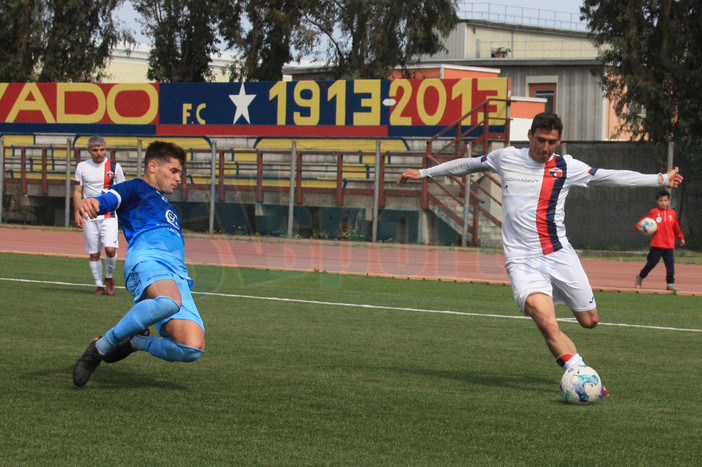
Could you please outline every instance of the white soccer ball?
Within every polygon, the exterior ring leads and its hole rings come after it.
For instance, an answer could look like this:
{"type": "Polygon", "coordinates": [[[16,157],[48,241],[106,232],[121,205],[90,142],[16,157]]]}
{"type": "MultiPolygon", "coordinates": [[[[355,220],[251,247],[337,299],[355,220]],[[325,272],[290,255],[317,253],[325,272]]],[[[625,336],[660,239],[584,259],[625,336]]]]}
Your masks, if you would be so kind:
{"type": "Polygon", "coordinates": [[[654,234],[657,230],[657,222],[653,219],[648,217],[643,219],[639,225],[638,230],[645,235],[650,236],[654,234]]]}
{"type": "Polygon", "coordinates": [[[602,396],[602,385],[601,380],[597,372],[591,367],[584,365],[579,365],[571,368],[564,373],[561,379],[560,386],[561,392],[564,398],[568,403],[575,404],[591,404],[597,402],[602,396]]]}

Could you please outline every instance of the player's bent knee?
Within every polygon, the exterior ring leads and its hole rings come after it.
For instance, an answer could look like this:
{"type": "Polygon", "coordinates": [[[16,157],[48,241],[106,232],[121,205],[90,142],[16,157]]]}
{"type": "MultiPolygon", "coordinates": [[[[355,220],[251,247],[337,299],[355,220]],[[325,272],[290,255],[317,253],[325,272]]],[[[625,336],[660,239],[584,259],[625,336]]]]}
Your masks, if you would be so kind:
{"type": "Polygon", "coordinates": [[[576,317],[580,325],[585,328],[595,328],[599,323],[599,316],[593,316],[584,314],[580,314],[576,316],[576,317]]]}
{"type": "Polygon", "coordinates": [[[176,349],[177,349],[174,361],[187,362],[191,362],[196,360],[202,356],[204,352],[203,350],[183,344],[176,344],[176,349]]]}
{"type": "Polygon", "coordinates": [[[180,309],[181,305],[172,298],[167,296],[160,296],[153,299],[154,309],[155,309],[154,318],[156,318],[156,321],[167,318],[177,313],[180,309]]]}

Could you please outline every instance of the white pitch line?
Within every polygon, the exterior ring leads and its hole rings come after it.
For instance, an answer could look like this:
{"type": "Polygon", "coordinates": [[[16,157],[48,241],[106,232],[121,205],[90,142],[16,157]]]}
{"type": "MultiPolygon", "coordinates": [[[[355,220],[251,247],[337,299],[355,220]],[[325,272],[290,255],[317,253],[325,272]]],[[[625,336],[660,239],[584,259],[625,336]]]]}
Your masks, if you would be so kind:
{"type": "Polygon", "coordinates": [[[216,296],[239,298],[261,300],[268,300],[299,303],[306,304],[313,304],[329,306],[334,306],[358,308],[378,309],[398,311],[408,311],[428,313],[448,314],[470,316],[489,317],[513,319],[531,319],[524,316],[517,316],[490,314],[463,312],[448,310],[436,310],[413,308],[363,304],[357,304],[338,302],[329,302],[313,300],[296,299],[272,297],[267,297],[233,294],[229,294],[205,292],[191,292],[194,294],[216,296]]]}
{"type": "MultiPolygon", "coordinates": [[[[192,291],[193,295],[200,295],[257,300],[264,300],[318,305],[342,307],[374,309],[382,310],[403,311],[444,314],[478,317],[486,317],[506,319],[532,319],[528,317],[519,315],[504,315],[481,313],[462,312],[450,310],[436,310],[406,307],[398,307],[378,305],[345,303],[341,302],[330,302],[314,300],[297,299],[274,297],[266,297],[250,295],[217,293],[211,292],[198,292],[192,291]]],[[[624,323],[612,323],[600,322],[598,326],[613,326],[631,328],[639,328],[644,329],[702,333],[702,329],[688,328],[680,328],[660,326],[630,324],[624,323]]],[[[95,284],[83,284],[54,281],[43,281],[26,279],[8,278],[4,278],[0,277],[0,281],[7,281],[56,285],[63,285],[83,287],[91,287],[95,284]]],[[[572,323],[577,323],[576,318],[559,318],[558,321],[572,323]]],[[[116,288],[125,288],[120,286],[116,286],[116,288]]]]}

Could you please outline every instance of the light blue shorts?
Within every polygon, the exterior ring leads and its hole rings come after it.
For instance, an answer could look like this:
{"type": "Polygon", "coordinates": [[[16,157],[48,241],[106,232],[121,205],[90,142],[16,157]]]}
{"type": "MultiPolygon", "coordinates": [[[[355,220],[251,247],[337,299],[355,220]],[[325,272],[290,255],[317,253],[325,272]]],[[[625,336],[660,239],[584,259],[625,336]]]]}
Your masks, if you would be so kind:
{"type": "Polygon", "coordinates": [[[146,289],[150,285],[157,281],[166,279],[173,280],[178,286],[181,296],[182,305],[179,311],[173,315],[155,324],[155,325],[160,336],[168,336],[167,332],[162,328],[170,319],[180,319],[189,320],[197,323],[205,331],[204,324],[195,303],[190,290],[193,282],[190,278],[185,279],[172,271],[164,264],[154,261],[147,261],[137,264],[125,279],[127,289],[134,297],[134,302],[139,302],[144,294],[146,289]]]}

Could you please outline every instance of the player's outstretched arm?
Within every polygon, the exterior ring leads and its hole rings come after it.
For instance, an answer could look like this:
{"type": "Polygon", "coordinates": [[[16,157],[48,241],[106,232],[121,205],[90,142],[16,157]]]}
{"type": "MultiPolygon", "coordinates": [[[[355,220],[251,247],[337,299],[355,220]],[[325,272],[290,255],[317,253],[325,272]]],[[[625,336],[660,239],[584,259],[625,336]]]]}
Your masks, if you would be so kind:
{"type": "Polygon", "coordinates": [[[98,215],[99,207],[99,201],[94,198],[88,198],[82,200],[80,207],[80,213],[81,217],[86,218],[95,219],[98,215]]]}
{"type": "Polygon", "coordinates": [[[659,172],[655,178],[653,174],[642,174],[638,172],[628,170],[612,169],[598,169],[593,174],[591,185],[608,186],[634,188],[648,186],[667,186],[671,188],[676,188],[683,182],[683,177],[679,173],[679,168],[677,167],[663,174],[659,172]]]}
{"type": "Polygon", "coordinates": [[[683,176],[679,174],[679,169],[680,168],[676,167],[675,168],[667,172],[667,174],[669,181],[668,186],[672,188],[676,188],[681,184],[683,180],[683,176]]]}
{"type": "Polygon", "coordinates": [[[406,171],[401,174],[400,178],[397,182],[398,185],[403,185],[408,179],[415,180],[421,180],[421,177],[422,178],[418,169],[407,169],[406,171]]]}

